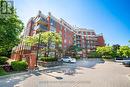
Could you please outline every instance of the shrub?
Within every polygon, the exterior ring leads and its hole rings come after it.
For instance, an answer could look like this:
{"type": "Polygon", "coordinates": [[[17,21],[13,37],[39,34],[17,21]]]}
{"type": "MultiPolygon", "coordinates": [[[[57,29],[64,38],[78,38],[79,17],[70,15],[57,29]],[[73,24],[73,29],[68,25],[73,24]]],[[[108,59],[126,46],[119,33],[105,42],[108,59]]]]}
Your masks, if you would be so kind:
{"type": "Polygon", "coordinates": [[[80,56],[77,56],[74,58],[79,59],[80,59],[80,56]]]}
{"type": "Polygon", "coordinates": [[[0,65],[1,65],[5,64],[8,59],[7,57],[1,56],[0,59],[0,65]]]}
{"type": "Polygon", "coordinates": [[[6,72],[5,71],[1,66],[0,68],[0,76],[6,75],[8,73],[6,72]]]}
{"type": "Polygon", "coordinates": [[[58,60],[54,57],[41,57],[40,60],[43,61],[49,62],[56,61],[58,60]]]}
{"type": "Polygon", "coordinates": [[[94,51],[93,51],[88,54],[88,58],[101,58],[101,55],[94,51]]]}
{"type": "Polygon", "coordinates": [[[27,69],[27,63],[24,61],[14,61],[10,63],[12,64],[11,65],[13,69],[13,70],[18,71],[22,71],[27,69]]]}

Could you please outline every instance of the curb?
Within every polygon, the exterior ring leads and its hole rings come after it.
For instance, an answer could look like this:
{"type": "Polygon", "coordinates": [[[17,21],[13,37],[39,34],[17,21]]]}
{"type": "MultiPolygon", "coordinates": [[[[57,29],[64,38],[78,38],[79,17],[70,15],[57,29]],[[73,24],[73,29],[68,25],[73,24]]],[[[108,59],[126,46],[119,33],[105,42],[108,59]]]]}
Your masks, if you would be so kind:
{"type": "Polygon", "coordinates": [[[8,75],[0,76],[0,79],[9,78],[9,77],[13,77],[26,74],[29,74],[29,72],[22,72],[20,73],[10,74],[8,75]]]}

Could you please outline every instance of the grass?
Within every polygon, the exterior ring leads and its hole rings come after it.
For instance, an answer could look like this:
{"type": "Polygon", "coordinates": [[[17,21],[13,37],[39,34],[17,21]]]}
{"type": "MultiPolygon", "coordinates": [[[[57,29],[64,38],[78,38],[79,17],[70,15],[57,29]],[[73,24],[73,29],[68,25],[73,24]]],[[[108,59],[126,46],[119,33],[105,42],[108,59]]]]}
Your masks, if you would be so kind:
{"type": "Polygon", "coordinates": [[[7,75],[8,73],[2,68],[0,68],[0,76],[7,75]]]}

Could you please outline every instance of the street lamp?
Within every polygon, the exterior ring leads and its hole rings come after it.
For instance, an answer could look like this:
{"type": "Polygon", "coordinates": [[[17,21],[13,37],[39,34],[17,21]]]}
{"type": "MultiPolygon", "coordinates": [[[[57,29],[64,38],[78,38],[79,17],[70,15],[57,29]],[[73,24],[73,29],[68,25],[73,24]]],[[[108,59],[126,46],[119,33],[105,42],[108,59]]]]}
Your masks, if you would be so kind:
{"type": "Polygon", "coordinates": [[[37,64],[39,51],[40,44],[41,32],[39,30],[39,35],[37,47],[37,51],[36,62],[36,68],[38,64],[37,64]]]}

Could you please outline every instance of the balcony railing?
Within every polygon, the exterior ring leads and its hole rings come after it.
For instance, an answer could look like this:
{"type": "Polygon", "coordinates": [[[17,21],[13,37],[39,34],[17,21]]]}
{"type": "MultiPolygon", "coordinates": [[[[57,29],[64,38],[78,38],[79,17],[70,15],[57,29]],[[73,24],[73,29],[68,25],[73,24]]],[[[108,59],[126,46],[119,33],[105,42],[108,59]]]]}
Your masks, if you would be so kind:
{"type": "Polygon", "coordinates": [[[48,30],[46,26],[39,24],[39,25],[34,27],[34,30],[38,30],[39,29],[45,31],[47,31],[48,30]]]}
{"type": "Polygon", "coordinates": [[[47,26],[47,20],[46,19],[39,17],[41,18],[36,19],[36,21],[34,22],[42,24],[46,26],[47,26]]]}

